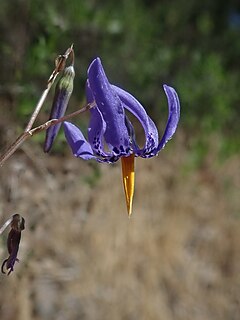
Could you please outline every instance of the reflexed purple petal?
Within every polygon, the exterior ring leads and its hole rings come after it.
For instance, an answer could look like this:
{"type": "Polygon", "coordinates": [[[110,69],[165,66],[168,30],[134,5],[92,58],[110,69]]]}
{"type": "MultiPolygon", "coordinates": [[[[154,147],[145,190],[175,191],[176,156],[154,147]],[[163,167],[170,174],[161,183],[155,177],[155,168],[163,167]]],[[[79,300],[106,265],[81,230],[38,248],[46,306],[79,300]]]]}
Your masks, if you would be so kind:
{"type": "Polygon", "coordinates": [[[89,80],[86,81],[85,91],[86,95],[87,103],[93,103],[94,101],[94,97],[92,91],[90,87],[89,80]]]}
{"type": "Polygon", "coordinates": [[[89,85],[91,89],[94,99],[98,108],[101,113],[103,118],[106,123],[106,130],[104,136],[105,140],[109,147],[109,149],[116,150],[124,155],[128,154],[127,150],[129,149],[129,138],[127,129],[125,123],[125,115],[123,106],[118,96],[115,91],[111,86],[106,76],[99,58],[96,58],[91,64],[88,70],[88,77],[89,85]]]}
{"type": "Polygon", "coordinates": [[[176,92],[173,88],[166,85],[164,85],[164,90],[167,96],[168,102],[169,114],[167,123],[165,131],[157,149],[158,153],[172,137],[175,132],[176,131],[180,116],[180,104],[178,96],[176,92]]]}
{"type": "Polygon", "coordinates": [[[118,95],[121,100],[123,103],[125,108],[131,112],[140,122],[144,130],[146,139],[145,145],[143,149],[137,148],[138,149],[133,152],[138,156],[142,156],[150,154],[158,145],[158,132],[156,127],[154,123],[150,117],[147,114],[144,108],[137,99],[127,92],[120,88],[116,86],[112,85],[112,87],[118,95]]]}
{"type": "MultiPolygon", "coordinates": [[[[104,136],[106,129],[106,124],[103,118],[101,113],[97,107],[94,107],[90,109],[90,121],[88,129],[88,139],[91,146],[94,152],[98,155],[103,157],[113,155],[108,152],[106,153],[104,150],[104,136]]],[[[90,103],[94,101],[94,99],[88,82],[87,80],[86,90],[87,102],[90,103]]]]}
{"type": "Polygon", "coordinates": [[[90,144],[87,142],[79,128],[69,122],[64,122],[64,131],[66,139],[71,148],[73,153],[75,157],[79,157],[85,160],[88,160],[93,159],[99,162],[112,163],[116,162],[119,158],[121,156],[109,155],[111,156],[99,157],[95,156],[92,149],[90,144]]]}
{"type": "Polygon", "coordinates": [[[98,109],[98,108],[95,107],[90,110],[90,120],[88,130],[88,139],[91,146],[94,151],[97,155],[105,157],[110,155],[110,153],[104,151],[104,135],[106,128],[106,124],[104,120],[103,119],[102,115],[98,109]]]}
{"type": "Polygon", "coordinates": [[[64,122],[64,131],[66,139],[69,145],[70,146],[75,157],[80,157],[85,160],[93,159],[97,159],[96,158],[93,153],[93,151],[89,143],[90,142],[87,142],[79,128],[69,122],[64,122]]]}

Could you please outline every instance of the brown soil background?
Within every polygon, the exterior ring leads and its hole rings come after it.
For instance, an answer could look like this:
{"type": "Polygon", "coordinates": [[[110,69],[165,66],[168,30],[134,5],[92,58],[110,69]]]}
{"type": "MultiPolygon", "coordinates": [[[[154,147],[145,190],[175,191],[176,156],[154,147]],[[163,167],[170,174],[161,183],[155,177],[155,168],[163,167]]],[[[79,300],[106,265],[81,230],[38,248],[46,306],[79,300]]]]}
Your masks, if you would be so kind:
{"type": "MultiPolygon", "coordinates": [[[[43,320],[47,319],[68,320],[200,320],[240,319],[240,202],[239,198],[240,182],[240,156],[233,156],[221,164],[218,160],[214,148],[206,157],[204,165],[197,169],[190,167],[192,151],[187,145],[181,130],[157,158],[148,160],[136,159],[136,186],[132,219],[127,217],[119,164],[113,166],[99,165],[101,176],[90,184],[85,181],[94,175],[92,164],[71,157],[70,152],[63,156],[42,154],[40,147],[29,141],[0,169],[0,220],[2,224],[12,213],[20,213],[26,218],[26,229],[23,233],[19,255],[20,263],[16,264],[15,271],[9,277],[0,275],[0,320],[43,320]]],[[[7,258],[5,233],[0,242],[0,260],[7,258]]],[[[216,145],[217,137],[213,137],[212,145],[216,145]]]]}

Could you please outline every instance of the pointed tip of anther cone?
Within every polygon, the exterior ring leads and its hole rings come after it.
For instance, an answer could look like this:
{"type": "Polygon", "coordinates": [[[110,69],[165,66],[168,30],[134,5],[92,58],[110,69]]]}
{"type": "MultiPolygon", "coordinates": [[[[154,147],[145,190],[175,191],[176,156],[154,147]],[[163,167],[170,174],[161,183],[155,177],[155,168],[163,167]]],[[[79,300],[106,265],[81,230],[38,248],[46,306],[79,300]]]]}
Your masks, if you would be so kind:
{"type": "Polygon", "coordinates": [[[121,158],[122,167],[122,171],[123,183],[126,201],[128,216],[130,219],[132,212],[132,207],[134,191],[135,174],[134,167],[134,163],[135,159],[134,154],[130,155],[131,156],[121,158]]]}

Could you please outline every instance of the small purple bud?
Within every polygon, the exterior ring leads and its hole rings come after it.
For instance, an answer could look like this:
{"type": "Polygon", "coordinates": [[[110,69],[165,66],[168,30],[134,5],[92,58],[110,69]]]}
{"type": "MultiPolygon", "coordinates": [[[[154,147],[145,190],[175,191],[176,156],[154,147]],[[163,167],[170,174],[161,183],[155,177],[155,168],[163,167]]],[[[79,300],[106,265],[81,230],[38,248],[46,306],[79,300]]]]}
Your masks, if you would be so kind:
{"type": "MultiPolygon", "coordinates": [[[[51,111],[49,120],[54,119],[58,119],[64,116],[65,113],[68,105],[69,100],[73,90],[73,82],[75,75],[74,68],[72,65],[64,69],[62,77],[59,80],[56,86],[55,91],[54,98],[51,111]]],[[[46,130],[46,135],[44,147],[44,152],[49,152],[61,126],[61,123],[60,123],[50,127],[46,130]]]]}

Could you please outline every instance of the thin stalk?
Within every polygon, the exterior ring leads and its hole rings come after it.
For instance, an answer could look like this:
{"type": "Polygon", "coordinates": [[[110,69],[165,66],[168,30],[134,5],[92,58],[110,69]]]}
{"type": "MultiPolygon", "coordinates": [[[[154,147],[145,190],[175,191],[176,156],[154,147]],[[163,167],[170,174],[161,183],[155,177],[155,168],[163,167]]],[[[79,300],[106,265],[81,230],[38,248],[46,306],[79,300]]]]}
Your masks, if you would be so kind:
{"type": "Polygon", "coordinates": [[[46,122],[41,125],[34,128],[28,131],[23,132],[16,140],[6,151],[0,158],[0,166],[2,166],[17,149],[30,137],[43,131],[52,126],[65,121],[69,120],[69,119],[87,111],[92,108],[95,104],[95,102],[88,104],[80,109],[72,113],[58,119],[52,119],[46,122]]]}
{"type": "Polygon", "coordinates": [[[30,135],[29,131],[27,132],[25,132],[20,135],[9,147],[0,158],[0,166],[2,166],[10,157],[22,144],[29,136],[30,135]]]}
{"type": "Polygon", "coordinates": [[[24,132],[28,132],[32,127],[38,115],[49,92],[58,74],[57,72],[54,77],[50,83],[48,83],[48,85],[46,89],[43,92],[35,108],[27,125],[24,131],[24,132]]]}
{"type": "Polygon", "coordinates": [[[11,217],[4,223],[0,229],[0,235],[3,233],[6,228],[10,225],[13,220],[13,216],[11,217]]]}
{"type": "Polygon", "coordinates": [[[95,104],[94,102],[92,103],[90,103],[78,110],[74,112],[64,116],[58,119],[52,119],[39,126],[34,128],[29,131],[30,136],[32,136],[41,132],[49,128],[50,127],[68,120],[78,115],[87,111],[92,108],[95,104]]]}
{"type": "Polygon", "coordinates": [[[6,161],[22,144],[28,137],[32,135],[31,130],[34,123],[42,107],[51,88],[54,83],[56,78],[61,71],[65,68],[66,61],[70,55],[71,62],[73,65],[74,57],[73,45],[71,45],[66,51],[63,55],[59,55],[55,61],[55,68],[49,78],[47,82],[47,85],[36,105],[34,110],[26,127],[23,132],[7,149],[0,157],[0,166],[2,166],[6,161]]]}
{"type": "Polygon", "coordinates": [[[43,92],[35,108],[27,125],[24,131],[24,132],[28,132],[32,127],[35,121],[50,90],[54,82],[60,71],[64,69],[66,61],[71,53],[72,64],[74,59],[73,49],[73,45],[71,45],[71,47],[67,49],[64,55],[61,55],[56,59],[55,64],[55,68],[48,80],[46,89],[43,92]]]}

